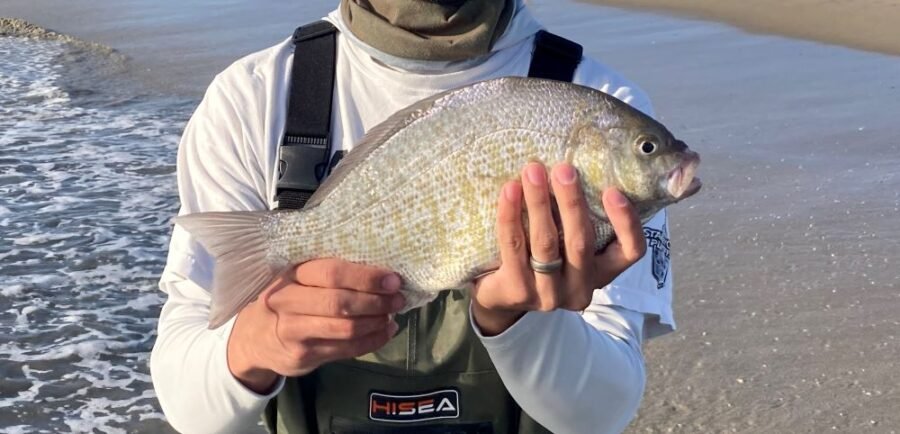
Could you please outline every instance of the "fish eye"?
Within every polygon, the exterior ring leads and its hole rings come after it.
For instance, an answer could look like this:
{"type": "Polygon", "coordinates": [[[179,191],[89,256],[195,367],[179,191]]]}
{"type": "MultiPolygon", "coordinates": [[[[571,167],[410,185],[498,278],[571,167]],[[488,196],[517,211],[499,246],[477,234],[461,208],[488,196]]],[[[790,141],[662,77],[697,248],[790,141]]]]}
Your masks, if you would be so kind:
{"type": "Polygon", "coordinates": [[[645,155],[650,155],[657,151],[658,145],[654,142],[650,140],[644,139],[640,145],[641,152],[645,155]]]}

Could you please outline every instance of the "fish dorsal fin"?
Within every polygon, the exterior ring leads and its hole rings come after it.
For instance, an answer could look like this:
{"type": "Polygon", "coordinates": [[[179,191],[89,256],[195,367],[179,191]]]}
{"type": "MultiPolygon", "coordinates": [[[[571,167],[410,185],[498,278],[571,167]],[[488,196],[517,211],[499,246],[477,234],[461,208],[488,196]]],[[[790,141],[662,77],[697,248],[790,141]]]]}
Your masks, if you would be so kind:
{"type": "Polygon", "coordinates": [[[357,144],[340,161],[335,167],[332,172],[320,186],[308,201],[304,208],[309,208],[319,205],[343,180],[352,170],[365,160],[373,152],[398,132],[426,114],[433,106],[436,101],[458,89],[453,89],[430,96],[396,112],[381,123],[369,130],[357,144]]]}

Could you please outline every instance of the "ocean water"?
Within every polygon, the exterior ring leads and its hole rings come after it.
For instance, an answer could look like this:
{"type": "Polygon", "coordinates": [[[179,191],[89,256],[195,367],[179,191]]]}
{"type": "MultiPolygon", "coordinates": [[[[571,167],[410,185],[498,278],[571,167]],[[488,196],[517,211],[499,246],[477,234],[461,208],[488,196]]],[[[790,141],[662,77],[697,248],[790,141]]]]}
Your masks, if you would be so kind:
{"type": "Polygon", "coordinates": [[[163,267],[170,223],[177,206],[174,171],[177,138],[189,113],[189,102],[159,96],[139,95],[137,85],[123,90],[123,79],[110,55],[56,41],[1,37],[0,42],[0,166],[0,400],[0,432],[161,432],[168,429],[152,390],[148,364],[157,316],[163,299],[155,284],[163,267]]]}

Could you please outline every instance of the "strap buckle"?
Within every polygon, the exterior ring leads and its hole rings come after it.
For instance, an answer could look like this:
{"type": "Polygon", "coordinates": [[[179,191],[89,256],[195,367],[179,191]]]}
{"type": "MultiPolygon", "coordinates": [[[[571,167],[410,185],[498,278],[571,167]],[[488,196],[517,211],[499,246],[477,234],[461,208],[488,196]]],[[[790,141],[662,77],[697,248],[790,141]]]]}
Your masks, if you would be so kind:
{"type": "Polygon", "coordinates": [[[279,148],[278,165],[278,174],[277,191],[288,190],[297,190],[311,193],[315,191],[326,174],[328,167],[330,148],[328,144],[330,140],[326,137],[317,137],[285,135],[283,143],[279,148]]]}

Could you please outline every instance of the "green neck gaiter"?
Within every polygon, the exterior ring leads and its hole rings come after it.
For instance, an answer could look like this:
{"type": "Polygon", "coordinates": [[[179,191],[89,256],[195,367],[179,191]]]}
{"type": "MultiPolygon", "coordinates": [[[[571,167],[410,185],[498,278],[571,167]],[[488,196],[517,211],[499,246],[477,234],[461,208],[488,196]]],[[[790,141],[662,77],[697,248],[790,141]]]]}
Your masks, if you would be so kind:
{"type": "Polygon", "coordinates": [[[492,46],[505,30],[515,9],[515,0],[341,0],[341,14],[347,26],[358,39],[376,49],[396,57],[421,60],[452,61],[468,59],[488,54],[492,46]]]}

